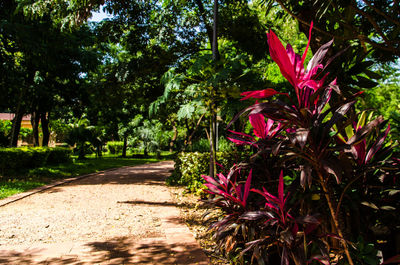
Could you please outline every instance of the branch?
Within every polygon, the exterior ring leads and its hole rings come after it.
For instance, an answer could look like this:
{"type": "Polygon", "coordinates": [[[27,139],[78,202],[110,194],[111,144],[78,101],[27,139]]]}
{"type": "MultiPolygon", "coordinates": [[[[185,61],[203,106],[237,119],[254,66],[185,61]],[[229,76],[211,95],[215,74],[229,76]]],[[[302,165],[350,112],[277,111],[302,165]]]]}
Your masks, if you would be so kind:
{"type": "Polygon", "coordinates": [[[370,15],[352,4],[351,3],[351,8],[352,8],[358,13],[363,16],[367,18],[367,20],[371,23],[374,28],[382,38],[388,46],[390,46],[390,48],[393,48],[390,44],[390,42],[382,31],[381,29],[376,22],[370,15]]]}
{"type": "MultiPolygon", "coordinates": [[[[284,5],[284,3],[280,0],[276,0],[282,8],[285,11],[294,18],[303,24],[308,26],[309,28],[311,25],[311,23],[307,22],[300,18],[296,15],[284,5]]],[[[334,35],[325,31],[314,25],[313,28],[314,29],[332,38],[343,39],[345,38],[338,36],[336,36],[334,35]]]]}
{"type": "MultiPolygon", "coordinates": [[[[347,38],[339,35],[335,35],[328,32],[314,25],[313,29],[314,29],[319,32],[332,38],[338,39],[343,41],[350,40],[358,39],[362,42],[365,42],[378,49],[390,52],[398,56],[400,55],[400,50],[393,46],[389,44],[390,42],[382,32],[378,26],[374,20],[373,23],[375,23],[375,24],[377,28],[374,27],[377,31],[381,33],[381,37],[384,38],[385,42],[388,45],[383,45],[373,41],[366,36],[361,34],[351,36],[353,37],[351,38],[347,38]]],[[[285,6],[282,0],[276,0],[276,1],[282,8],[286,12],[291,16],[301,23],[305,25],[310,26],[311,24],[310,23],[305,21],[295,14],[285,6]]],[[[354,27],[352,27],[345,23],[340,23],[344,26],[348,28],[351,28],[353,32],[357,32],[354,27]]],[[[365,17],[369,17],[368,13],[365,17]]],[[[365,14],[362,10],[361,12],[365,14]]]]}
{"type": "Polygon", "coordinates": [[[192,139],[194,134],[196,131],[202,120],[205,115],[205,112],[199,119],[193,131],[189,137],[188,140],[188,144],[192,143],[191,142],[191,138],[192,139]]]}
{"type": "Polygon", "coordinates": [[[363,2],[371,8],[378,14],[386,18],[386,19],[391,21],[396,24],[400,26],[400,22],[398,21],[386,14],[382,11],[377,8],[373,5],[372,4],[370,1],[366,0],[362,0],[363,2]]]}

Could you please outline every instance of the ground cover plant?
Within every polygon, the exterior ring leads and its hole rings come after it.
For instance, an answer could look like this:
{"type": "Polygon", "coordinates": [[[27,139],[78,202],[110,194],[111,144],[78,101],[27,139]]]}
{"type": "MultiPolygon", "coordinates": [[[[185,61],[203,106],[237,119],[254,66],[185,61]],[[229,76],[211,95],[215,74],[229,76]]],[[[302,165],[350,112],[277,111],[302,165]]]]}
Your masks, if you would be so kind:
{"type": "Polygon", "coordinates": [[[56,165],[50,165],[32,169],[25,173],[26,174],[10,177],[0,177],[0,199],[38,187],[47,184],[56,179],[68,178],[76,176],[124,166],[131,166],[159,161],[159,159],[153,158],[121,158],[114,155],[105,155],[101,158],[97,158],[93,155],[83,160],[76,160],[56,165]]]}
{"type": "Polygon", "coordinates": [[[333,40],[320,47],[305,67],[305,61],[310,40],[302,56],[296,54],[289,43],[285,49],[275,33],[271,31],[267,35],[271,58],[277,63],[283,76],[287,79],[294,89],[287,94],[269,88],[265,90],[242,92],[243,100],[258,100],[254,104],[238,113],[230,124],[246,114],[253,129],[253,135],[232,130],[229,139],[248,151],[247,159],[218,174],[215,178],[203,176],[209,197],[205,202],[213,209],[219,209],[220,217],[210,225],[219,248],[236,264],[369,264],[399,263],[399,256],[395,256],[400,247],[396,241],[400,231],[398,225],[399,191],[399,159],[393,153],[393,143],[386,141],[391,126],[380,116],[371,116],[366,112],[356,113],[354,105],[362,92],[344,96],[336,82],[336,78],[325,71],[334,58],[325,58],[333,40]]]}

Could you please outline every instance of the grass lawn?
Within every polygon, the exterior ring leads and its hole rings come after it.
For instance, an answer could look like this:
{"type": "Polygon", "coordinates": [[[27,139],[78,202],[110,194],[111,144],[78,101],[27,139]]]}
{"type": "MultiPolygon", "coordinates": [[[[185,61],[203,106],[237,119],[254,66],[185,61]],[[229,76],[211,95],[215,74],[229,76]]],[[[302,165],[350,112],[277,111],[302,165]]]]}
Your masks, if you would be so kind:
{"type": "Polygon", "coordinates": [[[56,179],[67,178],[100,171],[107,169],[150,163],[159,161],[164,159],[148,158],[122,158],[115,155],[105,155],[99,159],[93,156],[87,156],[87,158],[83,160],[78,160],[74,156],[74,162],[60,164],[53,166],[47,166],[33,169],[21,176],[16,177],[0,178],[0,199],[38,187],[47,184],[56,179]]]}

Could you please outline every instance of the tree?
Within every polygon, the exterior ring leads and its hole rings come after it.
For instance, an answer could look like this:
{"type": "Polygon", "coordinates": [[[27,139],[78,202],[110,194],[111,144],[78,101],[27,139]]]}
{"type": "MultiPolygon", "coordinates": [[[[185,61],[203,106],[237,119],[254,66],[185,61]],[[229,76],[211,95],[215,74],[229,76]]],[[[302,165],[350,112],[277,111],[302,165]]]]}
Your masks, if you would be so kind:
{"type": "Polygon", "coordinates": [[[282,9],[299,22],[302,30],[306,33],[310,25],[311,21],[314,21],[315,34],[312,38],[311,45],[313,51],[316,51],[318,46],[333,38],[340,45],[354,41],[366,54],[372,52],[374,57],[380,60],[386,61],[390,61],[400,56],[400,34],[397,29],[400,25],[400,10],[397,1],[378,0],[346,1],[337,0],[335,1],[306,1],[302,2],[287,0],[278,0],[274,1],[261,1],[271,6],[275,2],[280,5],[282,9]]]}
{"type": "Polygon", "coordinates": [[[300,30],[307,35],[309,27],[313,21],[314,30],[311,36],[311,49],[315,53],[322,44],[334,39],[334,45],[330,54],[341,54],[332,61],[329,67],[331,73],[338,77],[338,83],[342,88],[342,99],[347,97],[361,89],[369,89],[376,86],[381,75],[375,74],[376,66],[372,67],[375,63],[380,64],[393,63],[400,55],[400,36],[399,27],[400,13],[397,1],[384,0],[318,1],[262,0],[258,2],[265,5],[269,8],[276,5],[281,8],[283,16],[291,16],[299,22],[300,30]]]}
{"type": "Polygon", "coordinates": [[[0,42],[8,45],[2,45],[3,54],[8,58],[6,66],[6,74],[2,79],[1,85],[2,95],[8,98],[3,107],[15,113],[11,135],[11,146],[16,146],[18,138],[22,116],[28,113],[32,113],[32,122],[35,138],[35,145],[38,145],[38,130],[39,120],[41,120],[43,135],[43,145],[47,145],[50,133],[48,127],[50,114],[56,104],[73,104],[78,95],[81,88],[80,83],[83,75],[91,68],[95,67],[97,63],[96,53],[86,48],[93,44],[92,32],[86,27],[81,27],[68,32],[63,32],[58,28],[54,27],[49,17],[44,16],[39,19],[25,17],[14,1],[8,1],[7,9],[1,14],[3,29],[0,42]]]}

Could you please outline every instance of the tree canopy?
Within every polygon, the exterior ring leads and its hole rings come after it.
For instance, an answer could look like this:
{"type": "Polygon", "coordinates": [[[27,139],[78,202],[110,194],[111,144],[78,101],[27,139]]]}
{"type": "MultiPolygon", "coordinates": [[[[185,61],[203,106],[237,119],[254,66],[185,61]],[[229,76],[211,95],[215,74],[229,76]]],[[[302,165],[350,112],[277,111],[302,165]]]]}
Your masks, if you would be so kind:
{"type": "MultiPolygon", "coordinates": [[[[214,1],[187,0],[183,1],[159,0],[145,1],[91,0],[86,1],[56,0],[19,1],[9,0],[1,2],[1,14],[0,55],[2,61],[0,83],[2,98],[0,108],[4,111],[32,115],[33,124],[50,122],[54,119],[63,119],[67,123],[72,123],[81,118],[87,119],[90,124],[102,127],[109,139],[125,138],[118,129],[129,125],[138,114],[146,119],[164,119],[163,130],[176,130],[177,140],[190,144],[199,137],[206,137],[203,129],[207,127],[211,102],[215,102],[219,121],[226,124],[243,105],[240,100],[240,92],[270,87],[286,89],[291,85],[280,76],[278,67],[274,65],[268,55],[267,30],[273,29],[284,42],[293,44],[295,51],[301,50],[306,46],[311,20],[315,24],[311,36],[311,48],[313,52],[324,43],[334,38],[333,49],[328,53],[339,54],[331,64],[330,71],[337,76],[343,92],[342,97],[346,97],[356,91],[367,89],[365,104],[376,108],[379,101],[370,100],[379,91],[372,89],[380,83],[396,94],[398,83],[388,83],[380,78],[388,76],[399,55],[399,9],[395,2],[378,0],[348,1],[238,1],[224,0],[218,1],[219,18],[217,26],[220,59],[216,64],[212,62],[213,20],[214,1]],[[113,15],[109,18],[98,23],[87,22],[92,13],[101,9],[113,15]]],[[[18,122],[14,122],[15,132],[18,133],[18,122]]],[[[392,110],[397,110],[394,103],[392,110]]],[[[237,126],[244,126],[238,121],[237,126]]]]}

